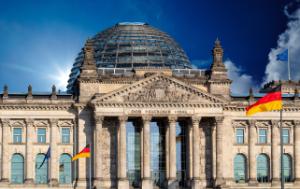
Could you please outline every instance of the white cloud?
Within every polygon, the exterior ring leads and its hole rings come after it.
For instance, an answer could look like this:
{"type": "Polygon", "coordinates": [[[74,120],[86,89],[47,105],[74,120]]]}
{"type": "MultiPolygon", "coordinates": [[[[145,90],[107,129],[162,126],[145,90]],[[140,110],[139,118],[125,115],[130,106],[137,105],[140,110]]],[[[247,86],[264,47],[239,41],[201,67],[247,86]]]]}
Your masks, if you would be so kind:
{"type": "Polygon", "coordinates": [[[199,69],[209,68],[210,64],[211,66],[212,61],[211,59],[207,59],[203,60],[199,59],[193,59],[195,60],[191,60],[192,67],[195,68],[201,68],[199,69]]]}
{"type": "Polygon", "coordinates": [[[264,83],[273,80],[288,80],[288,70],[286,62],[281,62],[276,60],[276,55],[281,52],[285,49],[289,48],[289,55],[291,67],[291,74],[292,80],[300,80],[300,8],[294,12],[290,14],[287,11],[287,6],[285,9],[285,14],[289,17],[289,21],[287,25],[287,29],[283,33],[279,35],[276,48],[271,49],[268,56],[269,58],[269,62],[266,67],[264,81],[264,83]]]}
{"type": "Polygon", "coordinates": [[[231,92],[234,94],[248,94],[250,88],[254,86],[255,86],[252,76],[251,76],[247,74],[243,73],[243,70],[235,65],[231,60],[226,60],[224,63],[228,71],[228,77],[233,81],[231,85],[231,92]]]}

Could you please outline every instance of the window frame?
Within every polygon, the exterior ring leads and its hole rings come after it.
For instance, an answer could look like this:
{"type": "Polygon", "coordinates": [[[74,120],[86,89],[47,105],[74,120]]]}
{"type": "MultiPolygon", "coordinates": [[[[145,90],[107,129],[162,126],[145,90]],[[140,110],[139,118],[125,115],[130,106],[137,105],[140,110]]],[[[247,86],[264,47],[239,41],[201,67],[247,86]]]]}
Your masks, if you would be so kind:
{"type": "Polygon", "coordinates": [[[268,142],[268,129],[266,128],[259,128],[258,133],[258,143],[261,144],[267,144],[268,142]],[[261,135],[260,131],[265,131],[265,135],[261,135]],[[262,137],[266,138],[265,139],[265,140],[263,143],[261,140],[262,137]]]}
{"type": "Polygon", "coordinates": [[[236,128],[235,130],[235,134],[236,144],[245,144],[245,128],[236,128]],[[238,130],[242,130],[242,135],[240,135],[238,134],[238,130]],[[242,142],[238,142],[240,141],[238,140],[241,136],[242,138],[242,142]]]}
{"type": "Polygon", "coordinates": [[[282,128],[282,132],[283,144],[290,144],[290,133],[291,133],[289,128],[282,128]],[[287,131],[287,135],[284,135],[284,131],[287,131]],[[287,142],[285,142],[285,137],[287,137],[287,142]]]}
{"type": "Polygon", "coordinates": [[[43,127],[39,127],[41,128],[37,128],[37,143],[42,144],[48,143],[47,142],[47,128],[43,127]],[[45,129],[45,134],[41,135],[40,133],[39,135],[39,131],[43,129],[44,131],[45,129]],[[44,136],[44,141],[40,140],[42,141],[38,140],[42,137],[40,136],[44,136]]]}
{"type": "Polygon", "coordinates": [[[20,127],[14,127],[13,130],[12,134],[13,136],[13,140],[11,141],[15,144],[19,144],[22,143],[22,138],[23,140],[22,134],[23,136],[23,129],[20,127]],[[22,130],[21,131],[21,133],[19,134],[15,134],[15,130],[18,129],[22,130]],[[17,137],[19,136],[20,137],[20,141],[15,141],[15,137],[19,138],[17,137]]]}
{"type": "Polygon", "coordinates": [[[64,144],[70,144],[71,142],[71,128],[69,127],[62,127],[61,130],[61,143],[64,144]],[[68,134],[64,134],[63,130],[66,130],[64,129],[68,129],[68,134]],[[67,142],[65,142],[64,137],[68,137],[68,138],[67,142]]]}

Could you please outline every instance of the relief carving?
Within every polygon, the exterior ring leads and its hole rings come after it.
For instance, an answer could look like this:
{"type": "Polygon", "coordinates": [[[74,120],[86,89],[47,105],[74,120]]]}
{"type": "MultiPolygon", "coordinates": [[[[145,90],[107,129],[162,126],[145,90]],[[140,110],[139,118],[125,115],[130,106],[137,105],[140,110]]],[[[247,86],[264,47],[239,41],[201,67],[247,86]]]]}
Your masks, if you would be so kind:
{"type": "Polygon", "coordinates": [[[125,101],[136,102],[185,102],[193,99],[197,96],[188,93],[184,93],[175,86],[168,83],[164,81],[159,81],[154,82],[147,86],[143,87],[140,91],[132,93],[129,93],[123,97],[125,101]]]}

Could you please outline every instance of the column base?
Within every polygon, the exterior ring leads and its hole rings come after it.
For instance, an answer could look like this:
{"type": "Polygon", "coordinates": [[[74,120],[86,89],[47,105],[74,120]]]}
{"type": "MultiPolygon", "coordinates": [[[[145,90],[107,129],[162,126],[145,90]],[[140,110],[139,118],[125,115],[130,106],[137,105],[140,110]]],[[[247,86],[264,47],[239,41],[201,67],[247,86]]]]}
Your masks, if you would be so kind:
{"type": "Polygon", "coordinates": [[[129,182],[127,178],[120,178],[118,179],[117,188],[120,189],[129,189],[129,182]]]}
{"type": "Polygon", "coordinates": [[[25,179],[24,183],[28,185],[33,185],[34,184],[34,180],[32,179],[28,179],[30,178],[26,179],[25,179]]]}
{"type": "Polygon", "coordinates": [[[167,181],[167,188],[170,189],[177,189],[179,186],[178,182],[175,177],[174,179],[169,178],[167,181]]]}
{"type": "Polygon", "coordinates": [[[221,186],[225,185],[225,179],[223,178],[217,178],[215,181],[215,186],[221,186]]]}
{"type": "Polygon", "coordinates": [[[49,185],[52,186],[57,187],[58,185],[58,179],[50,179],[49,185]]]}
{"type": "Polygon", "coordinates": [[[88,185],[88,180],[83,178],[80,178],[76,180],[76,187],[87,187],[88,185]]]}
{"type": "Polygon", "coordinates": [[[94,188],[96,189],[100,189],[102,185],[101,180],[100,178],[94,178],[93,184],[94,182],[94,188]]]}
{"type": "Polygon", "coordinates": [[[252,178],[253,179],[249,179],[248,185],[251,186],[257,186],[258,184],[257,180],[252,178]]]}
{"type": "Polygon", "coordinates": [[[280,179],[278,178],[273,178],[271,183],[273,187],[274,186],[280,186],[280,179]]]}
{"type": "Polygon", "coordinates": [[[200,179],[192,179],[191,182],[191,188],[194,189],[198,189],[202,188],[202,184],[200,179]]]}
{"type": "Polygon", "coordinates": [[[143,178],[142,183],[142,189],[152,189],[153,187],[153,183],[151,179],[152,178],[143,178]]]}

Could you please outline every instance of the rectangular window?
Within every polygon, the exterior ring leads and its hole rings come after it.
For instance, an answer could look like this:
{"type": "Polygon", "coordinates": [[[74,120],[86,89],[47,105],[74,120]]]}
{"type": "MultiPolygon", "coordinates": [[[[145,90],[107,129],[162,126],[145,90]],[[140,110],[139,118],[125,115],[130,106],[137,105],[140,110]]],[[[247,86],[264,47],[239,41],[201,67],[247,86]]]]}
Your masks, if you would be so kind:
{"type": "Polygon", "coordinates": [[[290,141],[289,140],[290,136],[289,138],[289,129],[285,128],[282,129],[283,140],[283,144],[289,144],[290,141]]]}
{"type": "Polygon", "coordinates": [[[37,142],[40,143],[46,143],[46,128],[38,128],[37,133],[37,142]]]}
{"type": "Polygon", "coordinates": [[[244,144],[244,129],[242,128],[237,128],[236,131],[236,143],[239,144],[244,144]]]}
{"type": "Polygon", "coordinates": [[[263,144],[267,143],[267,129],[259,129],[259,143],[263,144]]]}
{"type": "Polygon", "coordinates": [[[22,141],[22,128],[13,128],[13,143],[21,143],[22,141]]]}
{"type": "Polygon", "coordinates": [[[61,138],[62,143],[67,144],[71,143],[70,142],[70,128],[62,128],[61,133],[62,133],[61,138]]]}

